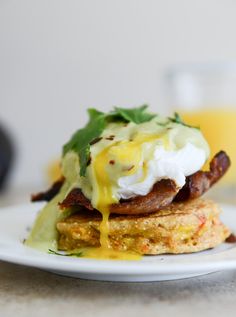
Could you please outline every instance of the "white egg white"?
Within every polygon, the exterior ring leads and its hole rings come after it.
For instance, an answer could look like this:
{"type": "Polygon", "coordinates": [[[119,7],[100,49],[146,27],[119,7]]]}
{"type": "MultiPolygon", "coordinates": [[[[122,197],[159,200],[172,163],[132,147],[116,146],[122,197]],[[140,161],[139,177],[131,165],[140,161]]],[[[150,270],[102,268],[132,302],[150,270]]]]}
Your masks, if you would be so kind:
{"type": "Polygon", "coordinates": [[[77,187],[81,188],[85,196],[90,199],[94,207],[102,200],[101,193],[101,188],[109,191],[111,196],[110,201],[117,202],[122,198],[127,199],[140,195],[145,195],[150,192],[154,184],[162,179],[172,179],[180,189],[185,183],[186,176],[190,175],[201,169],[209,156],[209,147],[204,137],[199,129],[193,128],[176,123],[171,123],[167,125],[162,124],[166,119],[157,117],[150,121],[140,124],[111,123],[104,131],[99,142],[91,146],[91,163],[87,168],[86,177],[80,177],[79,172],[79,160],[77,154],[70,152],[63,158],[62,164],[63,174],[70,183],[71,180],[71,187],[77,187]]]}

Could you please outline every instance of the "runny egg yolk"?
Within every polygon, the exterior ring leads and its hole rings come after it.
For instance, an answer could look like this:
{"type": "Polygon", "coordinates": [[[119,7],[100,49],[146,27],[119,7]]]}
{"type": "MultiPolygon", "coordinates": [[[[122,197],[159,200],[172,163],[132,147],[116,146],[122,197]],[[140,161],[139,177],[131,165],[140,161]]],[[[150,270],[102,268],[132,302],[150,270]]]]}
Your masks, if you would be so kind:
{"type": "MultiPolygon", "coordinates": [[[[160,138],[160,135],[155,135],[146,134],[142,135],[137,135],[133,140],[116,142],[102,150],[94,159],[93,165],[97,186],[97,198],[94,204],[95,208],[102,214],[102,220],[100,226],[100,248],[92,248],[85,250],[84,256],[94,258],[102,258],[126,260],[138,260],[142,258],[139,254],[128,252],[121,252],[113,250],[110,245],[109,238],[109,227],[110,205],[117,203],[119,203],[112,190],[112,181],[107,170],[111,156],[115,158],[114,165],[117,161],[122,166],[132,166],[131,170],[124,170],[124,175],[136,172],[142,160],[142,144],[148,142],[153,142],[160,138]]],[[[143,175],[140,181],[141,183],[146,176],[147,170],[147,164],[143,161],[143,175]]]]}

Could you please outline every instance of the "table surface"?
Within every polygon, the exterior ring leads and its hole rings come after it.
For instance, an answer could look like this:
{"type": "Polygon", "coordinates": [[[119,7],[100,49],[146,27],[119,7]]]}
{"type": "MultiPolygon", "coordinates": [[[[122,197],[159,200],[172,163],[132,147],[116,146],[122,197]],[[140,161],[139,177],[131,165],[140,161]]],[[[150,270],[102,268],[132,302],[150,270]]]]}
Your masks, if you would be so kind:
{"type": "MultiPolygon", "coordinates": [[[[88,281],[60,276],[32,268],[6,263],[0,261],[0,317],[15,316],[19,317],[56,316],[94,316],[120,316],[126,313],[129,317],[148,316],[168,316],[172,314],[176,317],[193,316],[231,316],[236,316],[236,271],[218,272],[195,278],[164,282],[140,283],[119,283],[88,281]]],[[[27,201],[27,196],[16,192],[0,197],[0,206],[27,201]]]]}

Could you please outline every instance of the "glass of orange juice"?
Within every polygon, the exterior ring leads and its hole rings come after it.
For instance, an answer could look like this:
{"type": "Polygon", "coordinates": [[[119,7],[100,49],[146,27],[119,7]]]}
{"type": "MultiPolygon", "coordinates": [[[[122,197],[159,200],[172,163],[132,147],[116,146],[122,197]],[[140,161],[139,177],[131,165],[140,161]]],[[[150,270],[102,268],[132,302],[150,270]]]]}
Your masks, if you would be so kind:
{"type": "Polygon", "coordinates": [[[236,62],[234,63],[202,64],[186,65],[174,67],[167,72],[165,79],[167,100],[170,108],[180,113],[186,122],[195,126],[199,126],[209,143],[211,150],[211,157],[220,150],[225,150],[231,158],[232,164],[230,169],[221,181],[220,184],[236,188],[236,62]]]}

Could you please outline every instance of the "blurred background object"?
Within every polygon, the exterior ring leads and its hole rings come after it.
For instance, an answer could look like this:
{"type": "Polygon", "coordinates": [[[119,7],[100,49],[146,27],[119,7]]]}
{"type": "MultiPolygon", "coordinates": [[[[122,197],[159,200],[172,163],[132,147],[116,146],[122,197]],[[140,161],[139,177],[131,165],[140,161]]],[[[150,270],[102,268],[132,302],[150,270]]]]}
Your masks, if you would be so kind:
{"type": "Polygon", "coordinates": [[[225,150],[229,155],[233,164],[230,169],[219,184],[236,185],[236,144],[235,140],[236,132],[236,63],[206,63],[200,64],[180,65],[169,70],[166,76],[166,94],[170,108],[179,112],[185,121],[192,125],[200,127],[210,145],[212,158],[219,150],[225,150]]]}
{"type": "Polygon", "coordinates": [[[89,0],[20,0],[0,0],[0,119],[10,130],[17,148],[17,161],[9,188],[25,190],[27,200],[29,193],[40,189],[47,185],[49,176],[53,180],[59,165],[48,174],[47,166],[55,159],[60,157],[62,145],[67,141],[73,132],[87,121],[86,107],[95,107],[107,112],[114,105],[130,107],[146,103],[150,104],[152,111],[169,114],[174,104],[167,102],[166,92],[162,89],[163,75],[171,65],[186,63],[204,63],[235,60],[236,52],[235,32],[236,26],[236,2],[229,0],[165,0],[122,0],[118,1],[108,0],[93,1],[89,0]]]}
{"type": "Polygon", "coordinates": [[[11,139],[5,128],[0,124],[0,192],[2,192],[5,188],[9,179],[10,173],[12,168],[14,155],[13,144],[11,139]]]}

